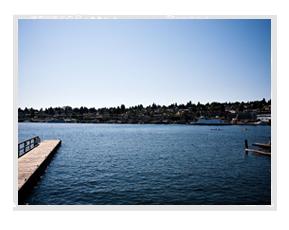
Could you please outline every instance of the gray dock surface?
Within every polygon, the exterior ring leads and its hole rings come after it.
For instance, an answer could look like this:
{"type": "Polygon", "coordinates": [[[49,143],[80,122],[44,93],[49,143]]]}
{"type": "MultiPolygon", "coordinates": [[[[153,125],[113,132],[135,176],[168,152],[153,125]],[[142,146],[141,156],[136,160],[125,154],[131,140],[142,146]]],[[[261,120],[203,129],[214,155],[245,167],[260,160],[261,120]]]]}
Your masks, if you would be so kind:
{"type": "Polygon", "coordinates": [[[18,204],[21,204],[39,179],[41,175],[53,157],[57,149],[61,144],[61,140],[45,140],[36,147],[24,155],[18,158],[18,204]]]}

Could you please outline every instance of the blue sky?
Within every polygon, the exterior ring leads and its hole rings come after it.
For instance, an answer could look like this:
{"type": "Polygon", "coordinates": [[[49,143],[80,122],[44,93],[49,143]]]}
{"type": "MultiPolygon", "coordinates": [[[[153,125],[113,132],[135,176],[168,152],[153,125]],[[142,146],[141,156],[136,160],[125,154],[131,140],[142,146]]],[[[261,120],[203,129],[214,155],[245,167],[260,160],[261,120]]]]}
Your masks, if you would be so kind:
{"type": "Polygon", "coordinates": [[[168,105],[172,103],[186,103],[191,100],[193,103],[249,101],[267,99],[271,99],[271,20],[265,19],[236,19],[160,20],[123,20],[32,20],[18,19],[18,107],[48,108],[69,105],[73,107],[85,106],[89,108],[114,107],[123,104],[127,107],[141,104],[145,106],[154,103],[161,105],[168,105]]]}

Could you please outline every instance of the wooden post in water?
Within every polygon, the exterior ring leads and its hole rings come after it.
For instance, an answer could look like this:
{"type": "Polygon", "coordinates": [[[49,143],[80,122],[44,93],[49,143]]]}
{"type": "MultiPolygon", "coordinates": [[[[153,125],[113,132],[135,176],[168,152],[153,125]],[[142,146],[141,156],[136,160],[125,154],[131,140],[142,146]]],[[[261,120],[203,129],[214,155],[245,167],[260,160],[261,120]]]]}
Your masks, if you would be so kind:
{"type": "MultiPolygon", "coordinates": [[[[248,143],[246,138],[245,141],[245,149],[248,149],[248,143]]],[[[248,151],[246,151],[246,154],[248,154],[248,151]]]]}
{"type": "Polygon", "coordinates": [[[245,141],[245,148],[248,148],[248,143],[246,138],[245,141]]]}

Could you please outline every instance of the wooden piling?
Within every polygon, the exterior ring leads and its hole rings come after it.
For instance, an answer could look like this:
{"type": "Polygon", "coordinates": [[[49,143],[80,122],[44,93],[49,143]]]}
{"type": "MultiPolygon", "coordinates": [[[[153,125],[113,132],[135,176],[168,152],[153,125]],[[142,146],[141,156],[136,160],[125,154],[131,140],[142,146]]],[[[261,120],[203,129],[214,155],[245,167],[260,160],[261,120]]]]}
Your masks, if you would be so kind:
{"type": "Polygon", "coordinates": [[[248,147],[248,143],[246,138],[245,140],[245,147],[247,150],[248,147]]]}

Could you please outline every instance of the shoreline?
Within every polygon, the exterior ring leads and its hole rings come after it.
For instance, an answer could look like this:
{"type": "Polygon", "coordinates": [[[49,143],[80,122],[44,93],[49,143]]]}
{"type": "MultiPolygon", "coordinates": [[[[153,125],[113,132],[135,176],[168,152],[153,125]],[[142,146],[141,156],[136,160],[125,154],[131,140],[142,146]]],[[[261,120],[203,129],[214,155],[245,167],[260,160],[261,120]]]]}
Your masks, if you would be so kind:
{"type": "Polygon", "coordinates": [[[182,125],[201,126],[270,126],[270,127],[272,126],[268,124],[266,125],[260,125],[251,123],[243,124],[199,124],[181,123],[174,122],[170,123],[160,123],[152,122],[134,123],[129,123],[119,122],[121,123],[115,122],[58,122],[36,121],[18,121],[18,123],[38,123],[63,124],[118,124],[122,125],[123,124],[142,125],[148,124],[161,125],[182,125]]]}

